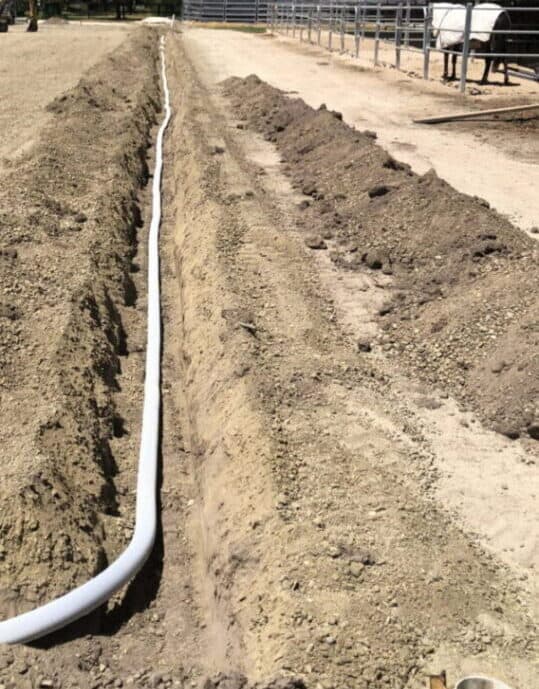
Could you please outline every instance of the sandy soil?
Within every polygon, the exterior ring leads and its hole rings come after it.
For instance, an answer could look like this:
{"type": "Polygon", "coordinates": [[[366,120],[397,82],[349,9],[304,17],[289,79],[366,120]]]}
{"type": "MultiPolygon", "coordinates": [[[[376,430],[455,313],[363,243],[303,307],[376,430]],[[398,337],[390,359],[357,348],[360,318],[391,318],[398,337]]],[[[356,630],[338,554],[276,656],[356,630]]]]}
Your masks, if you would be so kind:
{"type": "Polygon", "coordinates": [[[53,98],[77,83],[82,74],[98,61],[102,56],[120,44],[129,30],[129,26],[110,24],[106,26],[90,27],[83,24],[53,25],[41,23],[37,34],[27,34],[23,25],[12,26],[0,43],[0,88],[2,95],[0,103],[0,165],[5,165],[8,160],[30,147],[39,131],[51,118],[44,108],[53,98]]]}
{"type": "MultiPolygon", "coordinates": [[[[322,103],[343,113],[345,121],[362,129],[375,129],[382,145],[398,159],[410,164],[416,172],[423,173],[432,168],[459,191],[477,195],[488,200],[492,206],[525,229],[536,226],[539,215],[539,197],[534,191],[537,187],[539,172],[537,160],[530,162],[528,153],[530,145],[535,146],[536,138],[522,138],[521,131],[503,131],[510,141],[499,148],[497,135],[487,141],[459,128],[440,128],[412,124],[414,118],[444,112],[460,111],[470,106],[442,84],[428,84],[392,70],[359,68],[349,59],[281,37],[253,36],[239,33],[190,28],[184,37],[194,55],[205,58],[201,67],[208,78],[217,82],[229,76],[245,76],[254,72],[262,79],[290,93],[300,95],[310,106],[317,107],[322,103]],[[511,189],[508,193],[507,179],[511,179],[511,189]]],[[[478,124],[477,133],[482,134],[482,127],[478,124]]]]}
{"type": "MultiPolygon", "coordinates": [[[[426,674],[447,668],[451,684],[458,677],[476,671],[499,676],[516,689],[533,686],[536,656],[536,573],[538,555],[535,482],[536,460],[519,441],[511,442],[481,427],[481,419],[461,409],[447,392],[411,378],[384,347],[369,353],[358,351],[358,338],[382,335],[377,311],[387,295],[391,277],[370,270],[341,271],[326,253],[306,247],[301,205],[308,198],[294,184],[281,151],[242,120],[216,83],[230,67],[217,65],[216,39],[211,32],[168,35],[167,60],[174,115],[165,145],[164,213],[161,240],[164,329],[161,526],[158,543],[141,575],[101,613],[33,646],[0,649],[0,681],[8,688],[418,689],[425,686],[426,674]]],[[[84,366],[86,409],[99,410],[95,436],[78,458],[85,462],[83,475],[67,461],[73,448],[83,448],[78,428],[63,424],[77,397],[66,388],[60,412],[45,429],[57,476],[69,479],[75,505],[74,475],[98,507],[103,482],[122,488],[114,494],[116,511],[97,510],[96,542],[111,552],[129,537],[143,346],[144,240],[149,216],[145,175],[138,174],[151,153],[134,144],[146,140],[148,120],[132,114],[155,112],[155,53],[134,41],[90,72],[80,86],[55,101],[50,111],[75,123],[92,113],[92,131],[101,132],[90,165],[97,183],[89,190],[86,226],[99,239],[91,251],[72,239],[72,222],[61,224],[61,237],[54,236],[55,223],[40,225],[39,245],[28,244],[22,215],[10,224],[1,282],[16,307],[2,312],[18,347],[5,350],[25,365],[12,372],[32,371],[32,346],[46,347],[45,377],[28,374],[33,391],[15,401],[26,414],[50,379],[48,361],[80,386],[79,366],[84,366]],[[57,311],[70,299],[73,325],[58,358],[36,328],[33,333],[18,326],[19,319],[46,318],[20,307],[20,287],[12,284],[15,261],[30,269],[30,245],[53,277],[36,298],[57,311]],[[69,270],[80,274],[84,255],[94,256],[88,285],[76,293],[62,291],[69,270]],[[99,440],[108,461],[94,468],[85,456],[99,440]],[[111,222],[99,228],[94,213],[108,207],[111,222]],[[105,146],[104,130],[111,129],[116,146],[105,146]],[[118,82],[102,76],[114,64],[118,82]],[[116,169],[114,184],[98,183],[116,169]],[[104,299],[101,287],[110,289],[111,300],[104,299]]],[[[63,204],[52,204],[43,219],[66,212],[66,199],[78,197],[66,181],[76,178],[88,141],[82,147],[76,126],[68,127],[52,161],[65,159],[70,165],[55,166],[63,204]]],[[[66,586],[79,564],[64,558],[65,571],[49,577],[49,589],[66,586]]],[[[15,413],[10,414],[4,435],[23,433],[15,413]]],[[[228,61],[235,60],[228,32],[220,32],[228,61]]],[[[32,568],[17,572],[17,582],[32,579],[32,568]]],[[[53,551],[53,564],[62,562],[62,548],[53,551]]],[[[32,561],[33,552],[21,551],[20,562],[32,561]]],[[[50,465],[43,464],[41,479],[49,480],[50,465]]],[[[246,60],[257,51],[241,44],[246,60]]],[[[504,153],[492,147],[491,154],[505,161],[504,153]]],[[[16,380],[3,381],[11,392],[16,380]]]]}

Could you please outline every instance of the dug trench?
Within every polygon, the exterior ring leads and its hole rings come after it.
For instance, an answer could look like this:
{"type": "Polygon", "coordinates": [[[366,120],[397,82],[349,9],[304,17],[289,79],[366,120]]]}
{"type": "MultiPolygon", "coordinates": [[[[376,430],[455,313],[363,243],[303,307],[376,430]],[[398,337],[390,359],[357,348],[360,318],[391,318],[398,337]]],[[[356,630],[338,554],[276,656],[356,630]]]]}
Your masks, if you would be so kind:
{"type": "MultiPolygon", "coordinates": [[[[286,164],[269,165],[273,148],[249,130],[250,115],[239,122],[227,99],[207,89],[192,66],[180,35],[168,34],[167,59],[174,117],[165,143],[164,212],[161,243],[164,344],[163,356],[162,531],[156,552],[135,588],[133,610],[84,638],[65,639],[63,644],[4,650],[0,656],[0,676],[6,687],[198,687],[227,689],[312,687],[411,688],[424,686],[426,673],[447,669],[451,677],[481,671],[501,677],[515,687],[532,686],[535,633],[527,575],[488,550],[436,498],[437,473],[433,447],[401,391],[403,371],[383,352],[358,351],[357,338],[327,280],[317,252],[305,246],[305,214],[314,202],[288,187],[286,164]]],[[[140,271],[132,274],[133,239],[110,252],[110,233],[101,233],[86,209],[84,229],[104,243],[104,255],[116,257],[90,276],[94,291],[104,275],[112,277],[109,288],[121,320],[125,350],[109,354],[108,365],[123,363],[108,397],[124,411],[124,425],[107,416],[104,435],[118,470],[113,483],[133,487],[140,385],[144,300],[144,253],[135,255],[140,271]],[[112,291],[128,274],[135,280],[139,297],[125,306],[125,291],[112,291]],[[127,270],[112,271],[122,259],[128,255],[127,270]],[[113,440],[118,425],[128,432],[113,440]]],[[[110,484],[110,472],[93,463],[70,484],[70,510],[40,512],[39,528],[69,530],[71,540],[88,538],[88,531],[68,518],[80,510],[95,516],[86,553],[116,554],[112,524],[120,523],[126,536],[133,497],[114,490],[119,517],[93,505],[104,491],[89,491],[94,503],[83,502],[85,481],[110,484]]],[[[145,92],[149,116],[135,140],[147,147],[156,109],[155,37],[140,32],[126,51],[130,62],[121,65],[121,51],[112,55],[119,83],[107,79],[105,93],[123,86],[132,94],[145,92]]],[[[92,573],[59,556],[43,570],[44,595],[63,590],[92,573]]],[[[35,578],[35,539],[19,541],[19,569],[5,574],[5,586],[35,578]]],[[[237,109],[239,93],[256,110],[256,93],[281,99],[254,79],[226,86],[237,109]]],[[[83,369],[84,338],[71,340],[71,369],[98,389],[93,362],[83,369]]],[[[26,372],[39,360],[51,362],[25,344],[44,341],[38,329],[18,332],[26,372]]],[[[71,476],[73,433],[65,433],[71,445],[57,448],[57,474],[71,476]]],[[[40,485],[27,463],[14,471],[14,480],[40,485]]],[[[95,107],[96,118],[118,118],[118,102],[108,111],[106,99],[95,107]]],[[[73,277],[72,257],[62,244],[63,260],[53,263],[73,277]]],[[[6,260],[21,261],[21,242],[9,244],[6,260]]],[[[139,157],[142,172],[129,190],[129,200],[144,183],[144,156],[139,157]]],[[[15,413],[2,430],[23,436],[15,413]]],[[[345,127],[335,116],[323,111],[328,130],[345,127]]],[[[53,377],[32,378],[40,386],[35,408],[53,377]]],[[[361,262],[354,270],[367,280],[373,271],[361,262]]],[[[65,290],[65,275],[59,272],[51,283],[65,290]]],[[[373,274],[382,286],[398,276],[373,274]]],[[[95,298],[101,323],[108,324],[100,300],[95,298]]],[[[51,304],[61,304],[60,293],[49,295],[51,304]]],[[[110,185],[112,201],[123,185],[110,185]]],[[[302,103],[282,99],[292,111],[302,103]]],[[[95,155],[113,155],[107,146],[95,155]]],[[[308,221],[319,232],[315,214],[308,221]]]]}
{"type": "Polygon", "coordinates": [[[160,97],[155,63],[156,51],[153,34],[140,32],[99,63],[78,85],[48,105],[53,117],[34,147],[7,170],[0,183],[1,374],[3,471],[0,493],[1,617],[17,614],[50,599],[91,578],[122,550],[130,536],[134,502],[132,492],[138,438],[136,412],[141,393],[140,371],[144,329],[143,298],[138,302],[138,292],[145,279],[136,262],[141,217],[139,196],[148,178],[147,154],[160,97]],[[133,397],[133,410],[124,402],[133,397]]]}

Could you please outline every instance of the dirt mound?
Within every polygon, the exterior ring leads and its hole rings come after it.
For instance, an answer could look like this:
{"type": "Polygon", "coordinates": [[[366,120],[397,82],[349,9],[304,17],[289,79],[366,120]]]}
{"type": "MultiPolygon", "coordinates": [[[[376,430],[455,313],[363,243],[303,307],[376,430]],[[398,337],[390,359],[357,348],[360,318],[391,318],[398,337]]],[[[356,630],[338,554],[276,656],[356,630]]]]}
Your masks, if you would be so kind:
{"type": "Polygon", "coordinates": [[[0,278],[1,290],[0,383],[3,425],[0,433],[6,465],[0,492],[0,551],[2,559],[0,613],[3,617],[60,594],[98,572],[123,547],[126,537],[121,518],[130,515],[132,499],[123,500],[120,492],[128,492],[121,476],[125,458],[111,447],[124,433],[122,418],[117,413],[114,396],[119,390],[118,377],[128,350],[122,310],[133,306],[137,296],[132,276],[140,216],[136,197],[148,174],[145,159],[158,96],[155,37],[142,30],[128,39],[113,55],[100,62],[94,73],[51,106],[56,116],[35,147],[0,183],[0,278]]]}
{"type": "Polygon", "coordinates": [[[251,76],[243,80],[235,78],[225,81],[224,88],[240,118],[279,147],[286,172],[295,188],[305,194],[299,226],[324,240],[334,264],[346,270],[379,270],[393,277],[387,299],[379,314],[384,334],[377,344],[433,384],[447,389],[476,410],[489,423],[512,438],[522,434],[534,438],[538,412],[537,408],[539,356],[537,346],[539,308],[535,296],[539,285],[538,246],[480,199],[460,194],[431,172],[421,177],[391,157],[374,141],[376,134],[357,131],[342,122],[342,116],[321,106],[318,111],[251,76]]]}

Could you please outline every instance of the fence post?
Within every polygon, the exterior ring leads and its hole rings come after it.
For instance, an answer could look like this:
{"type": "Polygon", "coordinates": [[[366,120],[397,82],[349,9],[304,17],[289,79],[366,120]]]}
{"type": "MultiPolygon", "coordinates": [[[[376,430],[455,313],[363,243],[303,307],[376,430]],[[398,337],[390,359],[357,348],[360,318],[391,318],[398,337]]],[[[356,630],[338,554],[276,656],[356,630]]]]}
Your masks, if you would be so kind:
{"type": "Polygon", "coordinates": [[[396,53],[395,59],[396,61],[396,69],[400,69],[401,63],[401,27],[402,19],[403,7],[402,3],[399,3],[396,13],[395,39],[396,53]]]}
{"type": "Polygon", "coordinates": [[[410,41],[410,34],[411,12],[411,5],[409,0],[407,2],[404,24],[405,22],[405,43],[406,47],[409,47],[410,41]]]}
{"type": "Polygon", "coordinates": [[[376,11],[376,26],[375,31],[374,54],[374,65],[377,66],[378,64],[380,33],[381,7],[380,2],[378,1],[376,11]]]}
{"type": "Polygon", "coordinates": [[[328,30],[329,28],[328,35],[328,50],[331,51],[332,49],[332,43],[333,21],[333,7],[334,6],[330,5],[329,10],[329,25],[328,30]]]}
{"type": "Polygon", "coordinates": [[[320,46],[321,40],[321,10],[320,5],[317,5],[317,45],[320,46]]]}
{"type": "Polygon", "coordinates": [[[365,30],[367,11],[367,7],[366,3],[365,3],[360,6],[361,18],[361,25],[360,40],[363,41],[365,37],[365,30]]]}
{"type": "Polygon", "coordinates": [[[312,20],[314,8],[311,6],[309,7],[308,16],[308,43],[311,44],[312,42],[312,20]]]}
{"type": "Polygon", "coordinates": [[[295,38],[296,30],[296,6],[294,3],[292,6],[292,37],[295,38]]]}
{"type": "Polygon", "coordinates": [[[342,53],[344,53],[345,47],[345,8],[344,4],[341,8],[340,26],[341,52],[342,53]]]}
{"type": "Polygon", "coordinates": [[[300,3],[299,8],[299,12],[298,16],[299,22],[299,41],[302,42],[303,40],[303,19],[304,5],[300,3]]]}
{"type": "Polygon", "coordinates": [[[432,22],[432,5],[428,4],[427,13],[425,17],[423,37],[423,52],[424,56],[423,77],[424,79],[428,79],[429,73],[430,49],[431,34],[432,22]]]}
{"type": "Polygon", "coordinates": [[[470,3],[466,3],[466,12],[464,32],[464,39],[462,51],[461,71],[460,82],[460,92],[463,93],[465,92],[467,76],[467,70],[469,54],[470,36],[472,21],[472,17],[473,5],[470,3]]]}
{"type": "Polygon", "coordinates": [[[355,53],[355,57],[358,58],[359,52],[359,15],[360,9],[357,4],[354,8],[354,35],[355,53]]]}

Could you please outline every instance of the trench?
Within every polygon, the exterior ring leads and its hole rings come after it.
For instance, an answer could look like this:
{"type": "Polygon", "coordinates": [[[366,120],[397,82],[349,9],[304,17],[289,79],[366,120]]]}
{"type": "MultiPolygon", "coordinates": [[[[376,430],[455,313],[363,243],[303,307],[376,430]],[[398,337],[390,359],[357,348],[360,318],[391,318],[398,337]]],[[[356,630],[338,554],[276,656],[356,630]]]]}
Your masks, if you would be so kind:
{"type": "MultiPolygon", "coordinates": [[[[193,686],[224,672],[223,686],[292,687],[419,687],[427,671],[446,666],[456,676],[471,668],[493,672],[512,681],[531,677],[532,650],[524,640],[534,635],[520,586],[432,501],[425,488],[434,480],[429,460],[409,439],[420,437],[420,430],[391,387],[391,374],[381,362],[358,357],[353,336],[342,326],[338,303],[296,231],[297,209],[264,167],[245,154],[249,133],[237,131],[219,95],[205,86],[182,46],[182,36],[170,36],[168,56],[175,117],[165,144],[164,213],[162,229],[163,351],[163,425],[160,493],[162,524],[154,554],[122,600],[112,600],[112,612],[89,639],[68,638],[69,644],[49,648],[26,675],[33,680],[43,665],[59,684],[66,681],[110,685],[118,678],[133,686],[193,686]]],[[[144,310],[144,252],[124,243],[137,300],[112,299],[108,328],[122,366],[109,428],[114,457],[135,456],[138,436],[128,409],[136,407],[125,379],[141,376],[140,349],[136,323],[144,310]]],[[[130,499],[129,470],[116,475],[120,507],[130,499]]],[[[105,379],[113,382],[114,363],[105,358],[105,379]]],[[[206,687],[220,686],[215,678],[206,687]]]]}

